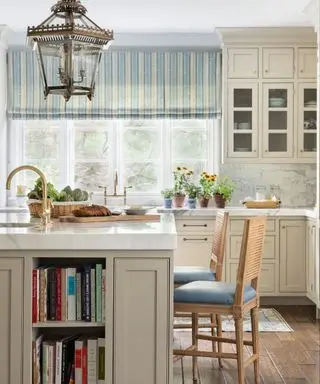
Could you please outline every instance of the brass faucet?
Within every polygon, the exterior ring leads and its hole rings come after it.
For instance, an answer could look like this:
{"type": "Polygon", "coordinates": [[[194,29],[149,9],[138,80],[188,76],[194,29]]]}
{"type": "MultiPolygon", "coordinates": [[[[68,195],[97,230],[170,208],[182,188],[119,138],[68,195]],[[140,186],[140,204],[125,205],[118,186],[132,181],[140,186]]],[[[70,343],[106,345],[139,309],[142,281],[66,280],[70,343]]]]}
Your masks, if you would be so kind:
{"type": "Polygon", "coordinates": [[[116,170],[114,178],[113,190],[113,194],[109,195],[107,193],[107,187],[105,186],[100,186],[98,187],[104,190],[104,205],[107,205],[107,197],[123,197],[124,199],[124,206],[126,205],[127,201],[127,189],[129,189],[133,187],[131,186],[126,186],[123,188],[124,192],[121,196],[117,193],[118,181],[118,175],[116,170]]]}
{"type": "Polygon", "coordinates": [[[46,226],[52,222],[50,221],[51,215],[51,208],[53,205],[51,201],[47,197],[47,181],[45,176],[44,173],[37,168],[33,166],[29,165],[24,165],[16,168],[8,175],[6,183],[6,190],[10,190],[11,186],[11,182],[14,175],[21,171],[26,170],[34,171],[34,172],[38,174],[41,180],[42,184],[42,212],[40,216],[41,222],[42,225],[46,226]]]}

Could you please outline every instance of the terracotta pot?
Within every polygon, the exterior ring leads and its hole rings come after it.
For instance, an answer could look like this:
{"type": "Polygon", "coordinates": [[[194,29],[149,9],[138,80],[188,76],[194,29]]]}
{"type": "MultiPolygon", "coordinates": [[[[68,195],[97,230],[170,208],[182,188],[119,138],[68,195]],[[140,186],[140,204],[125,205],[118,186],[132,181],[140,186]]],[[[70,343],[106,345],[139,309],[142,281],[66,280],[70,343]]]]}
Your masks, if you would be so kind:
{"type": "Polygon", "coordinates": [[[207,208],[208,206],[209,200],[210,200],[209,198],[201,197],[199,200],[200,207],[203,208],[207,208]]]}
{"type": "Polygon", "coordinates": [[[225,208],[226,202],[226,201],[223,197],[223,196],[219,194],[215,194],[214,197],[216,206],[218,207],[216,208],[225,208]]]}
{"type": "Polygon", "coordinates": [[[185,200],[185,196],[183,195],[177,195],[173,197],[174,206],[177,208],[182,208],[184,205],[185,200]]]}

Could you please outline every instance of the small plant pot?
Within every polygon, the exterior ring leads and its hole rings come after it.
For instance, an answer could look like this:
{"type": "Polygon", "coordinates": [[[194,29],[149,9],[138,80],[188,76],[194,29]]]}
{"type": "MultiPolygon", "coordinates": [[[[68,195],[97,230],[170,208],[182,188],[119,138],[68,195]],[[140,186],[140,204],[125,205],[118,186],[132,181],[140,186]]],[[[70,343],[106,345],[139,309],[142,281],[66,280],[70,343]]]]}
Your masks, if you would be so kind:
{"type": "Polygon", "coordinates": [[[214,196],[215,202],[217,208],[225,208],[226,202],[226,201],[223,197],[223,196],[219,194],[215,194],[214,196]]]}
{"type": "Polygon", "coordinates": [[[196,207],[196,198],[188,198],[188,208],[191,209],[195,209],[196,207]]]}
{"type": "Polygon", "coordinates": [[[173,203],[174,201],[174,206],[177,208],[182,208],[184,205],[185,200],[185,196],[181,195],[176,195],[178,196],[174,196],[173,203]]]}
{"type": "Polygon", "coordinates": [[[199,200],[200,207],[203,208],[207,208],[208,206],[209,201],[210,199],[203,197],[202,196],[199,200]]]}
{"type": "Polygon", "coordinates": [[[164,198],[164,208],[169,209],[173,208],[172,207],[172,199],[170,198],[164,198]]]}

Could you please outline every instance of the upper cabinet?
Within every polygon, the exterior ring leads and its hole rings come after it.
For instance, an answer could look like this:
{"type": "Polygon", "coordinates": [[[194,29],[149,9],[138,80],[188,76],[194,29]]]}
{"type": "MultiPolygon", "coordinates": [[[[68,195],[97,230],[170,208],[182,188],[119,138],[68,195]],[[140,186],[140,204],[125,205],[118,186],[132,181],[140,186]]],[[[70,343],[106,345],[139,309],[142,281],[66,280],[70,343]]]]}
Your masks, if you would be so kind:
{"type": "Polygon", "coordinates": [[[317,75],[317,53],[316,49],[312,48],[299,48],[298,51],[298,74],[299,78],[304,79],[316,79],[317,75]]]}
{"type": "Polygon", "coordinates": [[[263,78],[278,79],[292,79],[294,75],[294,48],[262,48],[262,55],[263,59],[262,62],[263,66],[262,73],[263,78]]]}
{"type": "Polygon", "coordinates": [[[241,49],[236,48],[232,48],[228,50],[228,77],[236,79],[244,79],[246,78],[251,79],[258,78],[258,55],[259,51],[257,48],[241,49]]]}
{"type": "Polygon", "coordinates": [[[249,163],[255,162],[262,163],[315,163],[316,152],[317,98],[316,88],[317,66],[316,34],[312,28],[224,28],[218,30],[221,35],[223,47],[223,112],[224,162],[234,162],[235,157],[238,162],[249,163]]]}

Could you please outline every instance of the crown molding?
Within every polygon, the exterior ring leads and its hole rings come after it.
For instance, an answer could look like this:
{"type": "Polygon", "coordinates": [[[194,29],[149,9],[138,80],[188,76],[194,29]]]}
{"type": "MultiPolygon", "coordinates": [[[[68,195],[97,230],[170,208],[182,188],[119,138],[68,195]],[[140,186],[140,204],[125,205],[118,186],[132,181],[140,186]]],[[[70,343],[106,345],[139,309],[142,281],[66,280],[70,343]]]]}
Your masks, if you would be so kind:
{"type": "Polygon", "coordinates": [[[317,41],[317,37],[313,27],[267,27],[269,28],[261,27],[247,27],[245,28],[217,28],[216,30],[220,36],[222,41],[222,45],[253,45],[260,44],[258,45],[271,44],[279,45],[288,44],[296,45],[305,44],[316,45],[317,41]]]}

